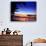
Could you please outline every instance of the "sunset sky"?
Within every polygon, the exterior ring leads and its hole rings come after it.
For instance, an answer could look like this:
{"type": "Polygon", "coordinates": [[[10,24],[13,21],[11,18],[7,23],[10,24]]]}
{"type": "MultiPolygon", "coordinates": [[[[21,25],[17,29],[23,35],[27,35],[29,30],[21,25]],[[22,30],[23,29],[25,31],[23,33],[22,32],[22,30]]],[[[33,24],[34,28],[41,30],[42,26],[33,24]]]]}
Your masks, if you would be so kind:
{"type": "Polygon", "coordinates": [[[30,14],[35,15],[36,13],[36,2],[18,2],[14,3],[16,4],[15,8],[16,6],[15,13],[20,14],[24,14],[22,13],[26,14],[30,14]]]}

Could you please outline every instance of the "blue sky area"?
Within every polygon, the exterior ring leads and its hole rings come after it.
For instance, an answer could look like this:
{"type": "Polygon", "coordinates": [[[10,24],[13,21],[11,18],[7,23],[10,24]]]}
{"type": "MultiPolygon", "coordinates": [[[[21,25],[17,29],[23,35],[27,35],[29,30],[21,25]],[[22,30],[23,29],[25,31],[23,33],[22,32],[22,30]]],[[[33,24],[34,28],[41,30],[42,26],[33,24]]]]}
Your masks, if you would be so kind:
{"type": "Polygon", "coordinates": [[[14,12],[26,13],[36,13],[36,2],[17,2],[16,5],[16,11],[14,12]]]}

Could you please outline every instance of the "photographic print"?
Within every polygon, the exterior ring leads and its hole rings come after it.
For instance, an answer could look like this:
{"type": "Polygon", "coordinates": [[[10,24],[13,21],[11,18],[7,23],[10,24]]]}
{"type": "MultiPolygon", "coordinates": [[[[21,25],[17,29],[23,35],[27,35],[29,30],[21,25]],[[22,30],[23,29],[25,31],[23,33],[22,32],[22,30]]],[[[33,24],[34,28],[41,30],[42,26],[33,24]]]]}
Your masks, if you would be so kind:
{"type": "Polygon", "coordinates": [[[11,21],[20,21],[25,22],[32,21],[36,21],[36,2],[35,1],[31,2],[32,1],[28,2],[11,2],[11,21]]]}

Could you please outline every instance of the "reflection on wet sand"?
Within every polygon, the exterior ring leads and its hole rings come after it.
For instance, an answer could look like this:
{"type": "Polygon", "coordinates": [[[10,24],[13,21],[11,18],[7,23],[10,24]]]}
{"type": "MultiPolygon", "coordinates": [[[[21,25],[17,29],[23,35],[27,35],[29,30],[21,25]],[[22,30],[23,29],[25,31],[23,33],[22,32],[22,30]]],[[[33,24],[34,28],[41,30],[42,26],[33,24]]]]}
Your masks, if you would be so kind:
{"type": "Polygon", "coordinates": [[[17,15],[12,15],[11,18],[12,21],[36,21],[36,15],[32,15],[22,14],[15,14],[17,15]]]}

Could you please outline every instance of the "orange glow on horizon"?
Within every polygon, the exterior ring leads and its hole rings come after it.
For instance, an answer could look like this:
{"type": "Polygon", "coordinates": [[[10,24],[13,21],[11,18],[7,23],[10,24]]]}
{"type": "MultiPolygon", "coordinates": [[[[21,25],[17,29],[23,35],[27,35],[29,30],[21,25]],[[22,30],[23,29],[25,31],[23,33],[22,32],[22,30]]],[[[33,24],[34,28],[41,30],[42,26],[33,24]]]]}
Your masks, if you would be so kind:
{"type": "Polygon", "coordinates": [[[28,15],[26,14],[17,14],[14,16],[19,16],[24,17],[28,15]]]}

